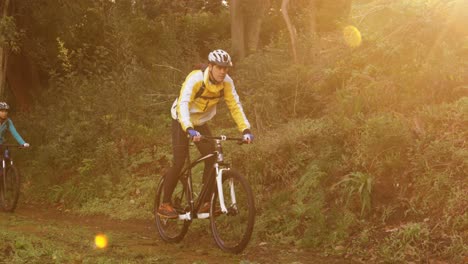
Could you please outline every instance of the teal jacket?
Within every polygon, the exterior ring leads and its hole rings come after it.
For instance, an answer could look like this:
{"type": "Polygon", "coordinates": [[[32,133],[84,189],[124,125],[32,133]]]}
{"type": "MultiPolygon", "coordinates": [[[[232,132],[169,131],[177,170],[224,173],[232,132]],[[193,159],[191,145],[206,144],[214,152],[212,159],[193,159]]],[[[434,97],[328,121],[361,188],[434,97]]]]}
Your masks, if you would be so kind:
{"type": "Polygon", "coordinates": [[[19,134],[16,129],[11,119],[10,118],[6,118],[8,119],[0,125],[0,144],[3,144],[5,140],[5,138],[4,138],[6,130],[9,130],[12,135],[20,145],[22,145],[26,143],[23,139],[19,134]]]}

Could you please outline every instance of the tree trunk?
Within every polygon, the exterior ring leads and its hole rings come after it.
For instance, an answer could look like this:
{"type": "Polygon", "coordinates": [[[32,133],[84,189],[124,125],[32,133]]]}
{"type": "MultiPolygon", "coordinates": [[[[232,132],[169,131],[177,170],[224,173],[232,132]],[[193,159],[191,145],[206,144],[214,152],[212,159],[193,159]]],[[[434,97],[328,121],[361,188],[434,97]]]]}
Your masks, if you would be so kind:
{"type": "Polygon", "coordinates": [[[289,17],[288,12],[288,8],[289,0],[284,0],[282,1],[281,10],[282,14],[285,21],[286,22],[290,37],[291,42],[291,46],[293,57],[294,63],[298,63],[296,44],[297,35],[296,30],[292,24],[289,17]]]}
{"type": "Polygon", "coordinates": [[[310,34],[314,35],[315,36],[317,32],[317,4],[316,0],[310,0],[310,6],[309,4],[310,12],[310,34]]]}
{"type": "Polygon", "coordinates": [[[9,60],[7,72],[7,81],[9,85],[11,93],[12,93],[16,101],[18,111],[29,111],[33,101],[33,97],[38,94],[41,89],[40,84],[41,83],[37,69],[34,66],[26,56],[21,53],[17,54],[12,53],[9,57],[9,60]]]}
{"type": "Polygon", "coordinates": [[[0,98],[4,98],[3,97],[5,93],[6,85],[7,63],[8,65],[8,52],[7,48],[3,47],[0,50],[0,98]]]}
{"type": "Polygon", "coordinates": [[[258,48],[260,36],[262,21],[271,5],[270,0],[260,0],[255,3],[256,7],[254,8],[255,12],[249,15],[245,29],[247,31],[246,35],[247,41],[247,46],[248,52],[255,52],[258,48]]]}
{"type": "Polygon", "coordinates": [[[231,30],[231,37],[232,49],[231,53],[236,60],[241,59],[245,57],[245,49],[244,26],[244,17],[241,10],[242,10],[241,5],[241,0],[231,0],[230,3],[231,30]]]}
{"type": "MultiPolygon", "coordinates": [[[[6,85],[6,75],[8,60],[8,55],[9,51],[7,47],[1,43],[0,44],[0,93],[0,97],[3,97],[6,85]]],[[[2,19],[8,15],[10,3],[10,0],[5,0],[5,1],[1,6],[1,15],[0,19],[2,19]]]]}

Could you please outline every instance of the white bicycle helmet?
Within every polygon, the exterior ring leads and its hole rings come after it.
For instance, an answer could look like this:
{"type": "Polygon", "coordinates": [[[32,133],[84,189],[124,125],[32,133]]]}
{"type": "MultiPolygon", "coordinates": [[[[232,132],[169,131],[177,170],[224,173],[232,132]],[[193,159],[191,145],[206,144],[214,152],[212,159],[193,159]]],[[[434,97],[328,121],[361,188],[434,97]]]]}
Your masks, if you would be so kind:
{"type": "Polygon", "coordinates": [[[0,110],[9,110],[10,107],[9,106],[6,102],[0,102],[0,110]]]}
{"type": "Polygon", "coordinates": [[[231,67],[232,65],[231,57],[230,56],[226,51],[219,49],[218,49],[209,53],[208,60],[211,63],[221,66],[227,67],[231,67]]]}

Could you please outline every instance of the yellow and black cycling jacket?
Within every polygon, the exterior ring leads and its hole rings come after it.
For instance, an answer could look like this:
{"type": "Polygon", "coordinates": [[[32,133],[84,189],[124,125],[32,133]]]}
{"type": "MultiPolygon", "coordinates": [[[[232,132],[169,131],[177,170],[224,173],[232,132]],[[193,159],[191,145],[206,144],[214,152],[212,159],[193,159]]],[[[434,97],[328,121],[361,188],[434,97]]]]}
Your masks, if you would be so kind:
{"type": "Polygon", "coordinates": [[[216,113],[216,107],[221,97],[223,97],[240,132],[242,132],[246,129],[250,129],[250,125],[245,115],[233,82],[229,75],[226,75],[224,81],[218,84],[212,84],[209,80],[209,69],[207,68],[204,72],[197,70],[192,71],[187,77],[182,86],[179,97],[175,100],[172,106],[171,111],[172,118],[178,120],[184,131],[191,127],[200,126],[212,119],[216,113]],[[196,96],[197,92],[201,89],[203,82],[205,83],[205,88],[200,97],[196,96]]]}

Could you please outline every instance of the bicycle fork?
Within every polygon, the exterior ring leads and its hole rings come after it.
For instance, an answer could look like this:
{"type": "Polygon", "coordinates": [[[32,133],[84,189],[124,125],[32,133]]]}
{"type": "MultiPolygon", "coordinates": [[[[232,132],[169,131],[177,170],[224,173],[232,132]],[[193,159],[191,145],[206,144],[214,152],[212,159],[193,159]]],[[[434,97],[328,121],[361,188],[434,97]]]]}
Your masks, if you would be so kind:
{"type": "Polygon", "coordinates": [[[6,163],[5,159],[2,159],[2,177],[3,181],[2,188],[2,193],[5,194],[7,192],[6,187],[7,189],[6,176],[6,163]]]}
{"type": "MultiPolygon", "coordinates": [[[[215,165],[216,171],[216,181],[218,193],[219,201],[222,213],[227,214],[228,210],[225,203],[224,194],[222,184],[223,180],[222,175],[223,175],[223,171],[227,171],[231,169],[229,168],[219,168],[218,164],[215,165]]],[[[231,206],[235,206],[236,204],[236,199],[234,189],[234,185],[232,179],[229,179],[229,185],[231,198],[231,202],[232,202],[231,206]]]]}

